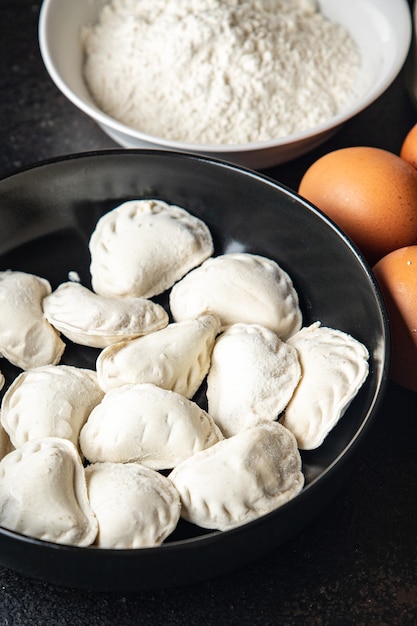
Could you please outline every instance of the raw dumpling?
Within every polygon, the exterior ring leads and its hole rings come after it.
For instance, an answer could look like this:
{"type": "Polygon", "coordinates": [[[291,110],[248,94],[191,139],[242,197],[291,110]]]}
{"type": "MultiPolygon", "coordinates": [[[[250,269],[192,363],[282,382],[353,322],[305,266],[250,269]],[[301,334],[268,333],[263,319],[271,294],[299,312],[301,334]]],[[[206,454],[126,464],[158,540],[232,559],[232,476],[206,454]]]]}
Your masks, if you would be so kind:
{"type": "Polygon", "coordinates": [[[168,315],[163,307],[145,298],[122,298],[99,296],[77,282],[67,282],[62,284],[50,295],[43,300],[43,307],[45,316],[52,325],[70,340],[78,344],[99,348],[103,348],[118,341],[134,338],[160,329],[168,324],[168,315]]]}
{"type": "Polygon", "coordinates": [[[16,366],[24,370],[39,366],[58,363],[65,348],[65,344],[60,338],[58,333],[43,316],[42,301],[51,291],[51,286],[47,280],[34,275],[16,271],[2,271],[0,275],[0,353],[16,366]]]}
{"type": "Polygon", "coordinates": [[[162,329],[151,334],[130,341],[122,342],[105,348],[99,356],[96,365],[99,384],[104,391],[125,384],[152,383],[166,389],[175,391],[188,398],[193,397],[208,372],[212,349],[219,327],[219,320],[211,314],[198,319],[177,323],[173,323],[162,329]]]}
{"type": "Polygon", "coordinates": [[[98,521],[99,530],[95,544],[100,548],[125,549],[158,546],[174,531],[180,516],[180,502],[179,495],[169,480],[157,472],[135,463],[95,463],[85,469],[89,499],[98,521]]]}
{"type": "Polygon", "coordinates": [[[190,270],[198,265],[213,253],[213,242],[208,228],[202,221],[189,213],[185,209],[154,199],[127,201],[100,218],[90,239],[92,287],[100,295],[141,297],[148,298],[161,293],[170,287],[190,270]]]}
{"type": "Polygon", "coordinates": [[[369,355],[367,348],[351,336],[341,331],[323,327],[317,322],[301,330],[288,341],[298,352],[302,369],[302,378],[281,420],[284,425],[293,432],[298,442],[299,448],[305,450],[314,449],[321,445],[326,436],[337,423],[367,378],[369,367],[368,363],[369,355]]]}
{"type": "Polygon", "coordinates": [[[5,379],[3,374],[2,373],[1,371],[0,373],[0,390],[2,389],[5,383],[5,379]]]}
{"type": "Polygon", "coordinates": [[[281,340],[274,332],[260,325],[235,324],[218,337],[213,350],[210,370],[207,379],[208,411],[220,428],[225,436],[235,435],[243,428],[262,420],[275,420],[285,408],[299,382],[301,370],[296,349],[281,340]]]}
{"type": "Polygon", "coordinates": [[[29,441],[4,457],[0,463],[0,525],[25,535],[52,542],[82,546],[88,546],[94,542],[98,529],[97,521],[88,501],[84,469],[79,456],[74,446],[70,441],[58,438],[43,438],[29,441]]]}
{"type": "Polygon", "coordinates": [[[100,402],[104,394],[97,382],[97,377],[94,371],[67,365],[50,366],[37,368],[21,373],[7,390],[2,401],[1,422],[15,447],[22,446],[27,440],[43,437],[58,437],[70,440],[77,448],[80,429],[84,424],[93,408],[100,402]]]}
{"type": "Polygon", "coordinates": [[[271,329],[284,340],[300,329],[302,318],[297,295],[290,277],[275,261],[264,257],[247,253],[232,253],[208,259],[200,267],[193,270],[173,287],[170,296],[170,308],[175,321],[181,321],[199,316],[204,313],[214,313],[220,318],[222,329],[239,322],[251,324],[256,323],[271,329]]]}
{"type": "Polygon", "coordinates": [[[193,454],[214,444],[223,438],[218,428],[208,414],[195,403],[174,392],[163,389],[151,384],[128,385],[109,391],[98,406],[93,410],[81,432],[80,445],[84,456],[91,462],[103,461],[120,462],[135,461],[154,469],[169,469],[193,454]]]}
{"type": "Polygon", "coordinates": [[[301,460],[294,435],[277,422],[264,422],[246,429],[231,438],[223,440],[214,446],[191,457],[176,467],[168,476],[180,494],[182,505],[182,517],[204,528],[226,530],[242,525],[270,512],[288,501],[301,491],[304,484],[304,478],[301,468],[301,460]]]}

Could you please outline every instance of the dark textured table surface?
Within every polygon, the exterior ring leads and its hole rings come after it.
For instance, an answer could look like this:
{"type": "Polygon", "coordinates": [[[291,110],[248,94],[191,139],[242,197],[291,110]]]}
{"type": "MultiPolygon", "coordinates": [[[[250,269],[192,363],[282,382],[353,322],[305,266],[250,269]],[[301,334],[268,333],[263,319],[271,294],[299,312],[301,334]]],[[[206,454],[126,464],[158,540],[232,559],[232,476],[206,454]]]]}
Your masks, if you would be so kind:
{"type": "MultiPolygon", "coordinates": [[[[81,625],[206,625],[225,624],[376,625],[417,624],[417,395],[391,384],[377,423],[342,489],[328,507],[302,532],[267,556],[230,575],[186,588],[129,594],[96,593],[66,589],[23,577],[0,566],[0,625],[56,624],[81,625]]],[[[65,154],[118,147],[100,129],[61,95],[46,74],[38,49],[37,28],[40,2],[27,0],[0,0],[1,44],[0,69],[0,177],[37,161],[65,154]]],[[[378,101],[350,122],[331,140],[315,151],[290,163],[268,170],[267,174],[295,189],[303,172],[319,155],[338,147],[363,144],[385,148],[398,153],[405,134],[417,120],[417,114],[408,97],[403,73],[378,101]]]]}

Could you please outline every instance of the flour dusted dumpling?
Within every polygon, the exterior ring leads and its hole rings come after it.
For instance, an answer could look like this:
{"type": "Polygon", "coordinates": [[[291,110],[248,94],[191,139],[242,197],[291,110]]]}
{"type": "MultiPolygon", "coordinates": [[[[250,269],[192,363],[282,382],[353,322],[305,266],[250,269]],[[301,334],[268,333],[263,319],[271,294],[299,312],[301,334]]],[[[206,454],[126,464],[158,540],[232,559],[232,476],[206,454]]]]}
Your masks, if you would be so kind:
{"type": "Polygon", "coordinates": [[[187,520],[204,528],[227,530],[251,521],[270,512],[288,501],[300,492],[304,484],[304,477],[301,470],[301,460],[294,435],[277,422],[264,422],[246,429],[231,438],[223,440],[214,446],[191,457],[176,467],[168,476],[180,494],[182,505],[182,516],[187,520]]]}
{"type": "Polygon", "coordinates": [[[79,456],[73,444],[67,440],[53,437],[32,440],[5,456],[0,463],[0,525],[28,536],[52,542],[82,546],[88,546],[94,542],[98,529],[97,521],[88,501],[84,469],[79,456]]]}
{"type": "Polygon", "coordinates": [[[180,517],[180,502],[179,495],[169,480],[157,472],[139,464],[131,463],[96,463],[89,466],[85,470],[90,503],[98,520],[99,530],[95,544],[101,548],[126,549],[158,546],[174,531],[180,517]]]}
{"type": "Polygon", "coordinates": [[[2,389],[5,383],[5,378],[2,372],[0,370],[0,390],[2,389]]]}
{"type": "Polygon", "coordinates": [[[242,429],[261,420],[275,420],[285,408],[297,385],[301,374],[301,370],[296,349],[281,340],[274,332],[258,324],[234,324],[217,338],[213,351],[211,365],[207,380],[208,411],[220,428],[225,436],[235,435],[242,429]]]}
{"type": "Polygon", "coordinates": [[[108,391],[102,401],[91,413],[80,434],[80,444],[82,452],[90,462],[126,462],[135,461],[154,469],[169,469],[193,454],[214,444],[224,438],[210,416],[195,403],[176,393],[147,383],[135,385],[128,385],[108,391]]]}
{"type": "Polygon", "coordinates": [[[160,329],[168,324],[168,315],[163,307],[146,298],[121,298],[100,296],[78,283],[74,282],[67,282],[62,284],[50,295],[43,300],[43,307],[45,316],[51,324],[70,340],[79,344],[99,348],[103,348],[118,341],[134,338],[160,329]]]}
{"type": "Polygon", "coordinates": [[[164,328],[151,334],[129,341],[117,343],[104,349],[97,359],[97,372],[99,384],[105,391],[125,384],[152,383],[166,389],[175,391],[188,398],[193,397],[207,373],[210,366],[211,351],[219,328],[219,321],[214,315],[207,315],[195,320],[169,324],[164,328]]]}
{"type": "Polygon", "coordinates": [[[317,448],[340,419],[366,379],[369,371],[368,359],[369,355],[367,348],[351,336],[341,331],[321,326],[318,321],[310,326],[302,329],[288,341],[298,352],[302,369],[302,378],[281,420],[283,424],[294,433],[300,449],[308,450],[317,448]]]}
{"type": "Polygon", "coordinates": [[[302,318],[297,294],[289,276],[275,261],[261,256],[247,253],[232,253],[208,259],[199,267],[193,270],[173,287],[170,296],[170,307],[175,321],[182,321],[209,312],[218,315],[223,329],[235,323],[255,323],[263,325],[277,333],[284,340],[300,329],[302,318]]]}
{"type": "Polygon", "coordinates": [[[28,273],[7,270],[0,272],[0,353],[13,364],[25,370],[42,365],[58,363],[65,348],[65,344],[60,338],[58,333],[43,316],[42,301],[51,291],[50,283],[45,279],[28,273]]]}
{"type": "Polygon", "coordinates": [[[212,254],[213,250],[212,238],[209,230],[203,222],[182,208],[159,200],[145,199],[125,202],[100,218],[90,239],[92,285],[95,292],[102,295],[142,297],[148,298],[161,293],[170,287],[190,270],[195,267],[212,254]]]}
{"type": "Polygon", "coordinates": [[[1,422],[15,447],[22,446],[27,440],[43,437],[58,437],[70,440],[77,447],[80,430],[92,410],[101,400],[104,394],[98,384],[95,371],[67,365],[47,365],[21,373],[7,390],[2,401],[1,422]]]}

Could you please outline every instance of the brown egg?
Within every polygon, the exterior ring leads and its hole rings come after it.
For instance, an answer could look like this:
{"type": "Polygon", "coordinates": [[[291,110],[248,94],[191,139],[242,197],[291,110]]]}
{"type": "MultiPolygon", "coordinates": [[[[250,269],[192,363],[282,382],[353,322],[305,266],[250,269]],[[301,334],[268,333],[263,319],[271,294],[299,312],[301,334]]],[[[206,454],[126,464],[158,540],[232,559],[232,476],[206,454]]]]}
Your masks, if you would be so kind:
{"type": "Polygon", "coordinates": [[[312,164],[303,176],[299,188],[299,194],[311,202],[331,218],[356,244],[371,265],[393,250],[412,244],[417,243],[417,170],[400,157],[388,151],[372,147],[359,146],[336,150],[325,155],[312,164]]]}
{"type": "Polygon", "coordinates": [[[400,385],[413,391],[417,391],[417,244],[396,250],[379,260],[373,268],[373,272],[383,294],[389,317],[392,339],[391,378],[400,385]]]}
{"type": "Polygon", "coordinates": [[[405,138],[401,147],[400,153],[400,157],[409,163],[415,168],[417,169],[417,124],[410,129],[405,138]]]}

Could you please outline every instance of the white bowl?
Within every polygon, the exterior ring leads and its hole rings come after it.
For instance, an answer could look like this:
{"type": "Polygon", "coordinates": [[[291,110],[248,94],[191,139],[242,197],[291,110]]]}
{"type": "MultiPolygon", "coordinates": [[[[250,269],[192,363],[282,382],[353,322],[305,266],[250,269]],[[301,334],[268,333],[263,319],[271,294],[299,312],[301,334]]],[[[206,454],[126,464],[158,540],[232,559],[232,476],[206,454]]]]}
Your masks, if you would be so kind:
{"type": "Polygon", "coordinates": [[[209,145],[185,143],[152,136],[129,127],[112,118],[99,109],[91,97],[83,78],[83,53],[80,36],[82,27],[96,22],[101,9],[109,0],[43,0],[39,21],[39,41],[41,54],[47,70],[55,84],[71,102],[89,116],[117,143],[126,148],[154,148],[201,154],[230,161],[256,169],[266,168],[292,159],[316,147],[330,137],[341,125],[375,101],[389,86],[401,70],[409,49],[412,33],[412,20],[407,0],[350,0],[346,2],[331,0],[319,0],[320,9],[329,18],[342,24],[356,40],[362,56],[362,68],[357,92],[362,94],[356,101],[327,122],[305,131],[273,140],[256,143],[236,145],[209,145]]]}

